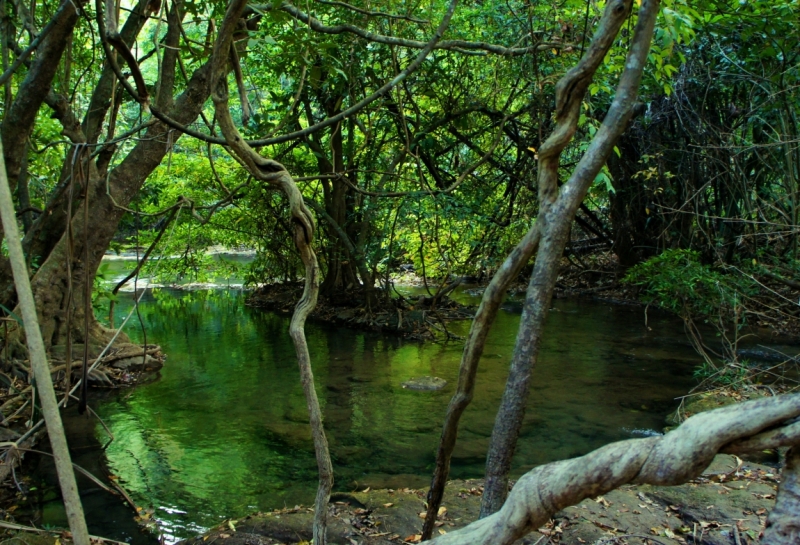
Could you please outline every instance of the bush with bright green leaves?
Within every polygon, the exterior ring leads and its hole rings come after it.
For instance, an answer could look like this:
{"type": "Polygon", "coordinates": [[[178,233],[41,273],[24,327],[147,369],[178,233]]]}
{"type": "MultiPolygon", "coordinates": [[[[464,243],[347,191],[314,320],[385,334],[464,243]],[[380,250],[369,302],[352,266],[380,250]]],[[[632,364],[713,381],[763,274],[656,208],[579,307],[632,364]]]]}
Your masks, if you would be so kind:
{"type": "Polygon", "coordinates": [[[622,282],[641,287],[640,298],[648,304],[655,304],[664,309],[675,313],[685,320],[707,319],[734,314],[740,317],[741,298],[754,295],[757,291],[757,287],[747,276],[736,274],[726,274],[700,262],[700,252],[684,249],[672,249],[631,268],[622,282]]]}

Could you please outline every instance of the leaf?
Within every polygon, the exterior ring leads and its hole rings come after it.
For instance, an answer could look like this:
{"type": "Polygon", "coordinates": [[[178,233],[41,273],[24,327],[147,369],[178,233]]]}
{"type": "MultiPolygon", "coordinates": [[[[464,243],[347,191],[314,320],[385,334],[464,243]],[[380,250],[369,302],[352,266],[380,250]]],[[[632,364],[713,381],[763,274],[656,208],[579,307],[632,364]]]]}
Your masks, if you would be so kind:
{"type": "Polygon", "coordinates": [[[228,521],[228,525],[230,529],[234,532],[236,531],[236,529],[233,521],[228,521]]]}
{"type": "Polygon", "coordinates": [[[407,543],[420,543],[421,541],[422,536],[419,534],[413,534],[415,535],[410,535],[406,537],[403,541],[407,543]]]}
{"type": "Polygon", "coordinates": [[[23,325],[23,322],[21,318],[12,311],[5,306],[1,304],[0,305],[0,310],[3,310],[6,314],[12,318],[21,326],[23,325]]]}
{"type": "Polygon", "coordinates": [[[437,516],[440,517],[444,516],[447,512],[447,508],[443,506],[442,506],[438,509],[437,516]]]}
{"type": "Polygon", "coordinates": [[[386,503],[382,505],[386,508],[389,508],[393,506],[394,504],[390,502],[391,503],[386,503]]]}

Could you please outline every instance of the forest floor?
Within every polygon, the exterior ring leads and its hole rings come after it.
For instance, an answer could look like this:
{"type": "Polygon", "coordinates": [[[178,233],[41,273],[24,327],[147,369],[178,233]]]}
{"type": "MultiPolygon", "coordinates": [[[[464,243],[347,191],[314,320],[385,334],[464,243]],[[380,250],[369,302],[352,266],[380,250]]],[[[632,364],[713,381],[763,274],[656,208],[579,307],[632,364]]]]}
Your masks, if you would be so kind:
{"type": "MultiPolygon", "coordinates": [[[[518,542],[526,544],[622,545],[627,544],[676,545],[695,544],[713,545],[756,544],[764,528],[766,517],[774,505],[779,476],[771,467],[743,461],[731,455],[719,455],[701,476],[684,485],[667,487],[625,485],[619,489],[560,511],[551,520],[518,542]]],[[[382,545],[419,542],[424,513],[426,490],[404,489],[370,490],[334,495],[330,506],[329,539],[331,543],[354,545],[382,545]]],[[[310,541],[313,511],[306,507],[296,506],[228,521],[207,533],[185,541],[183,545],[251,545],[306,544],[310,541]]],[[[482,480],[451,481],[446,491],[436,531],[442,534],[456,530],[477,519],[479,511],[482,480]]]]}

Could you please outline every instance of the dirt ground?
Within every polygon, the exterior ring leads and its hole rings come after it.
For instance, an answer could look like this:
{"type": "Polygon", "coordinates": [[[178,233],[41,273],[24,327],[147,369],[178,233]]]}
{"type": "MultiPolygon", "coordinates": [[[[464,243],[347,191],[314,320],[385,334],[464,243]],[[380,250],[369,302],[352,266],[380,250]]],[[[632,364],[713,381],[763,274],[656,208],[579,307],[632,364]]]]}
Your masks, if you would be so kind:
{"type": "MultiPolygon", "coordinates": [[[[702,476],[689,483],[675,487],[625,486],[606,495],[591,499],[557,513],[546,525],[518,542],[526,544],[577,544],[607,545],[640,544],[665,545],[701,544],[706,545],[753,545],[758,543],[768,514],[774,505],[779,474],[772,468],[742,461],[734,456],[720,455],[702,476]]],[[[329,542],[346,545],[383,545],[419,542],[425,495],[425,490],[373,490],[333,495],[330,510],[329,542]]],[[[181,545],[254,545],[307,544],[311,539],[312,509],[300,506],[256,515],[226,522],[204,535],[185,541],[181,545]]],[[[447,489],[437,529],[439,533],[451,532],[475,520],[479,511],[481,481],[452,481],[447,489]]]]}

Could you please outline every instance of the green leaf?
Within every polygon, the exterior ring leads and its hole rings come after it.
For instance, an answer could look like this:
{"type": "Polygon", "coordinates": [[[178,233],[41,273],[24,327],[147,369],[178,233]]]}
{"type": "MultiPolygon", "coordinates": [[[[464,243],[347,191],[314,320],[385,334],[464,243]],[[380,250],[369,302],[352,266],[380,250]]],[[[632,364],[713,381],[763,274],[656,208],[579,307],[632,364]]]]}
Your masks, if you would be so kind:
{"type": "Polygon", "coordinates": [[[15,320],[20,326],[24,326],[22,319],[11,310],[9,309],[5,306],[1,304],[0,305],[0,309],[4,311],[7,315],[15,320]]]}

